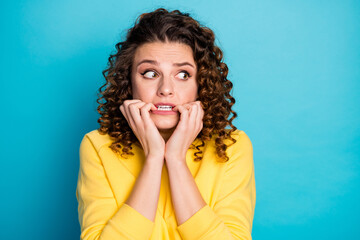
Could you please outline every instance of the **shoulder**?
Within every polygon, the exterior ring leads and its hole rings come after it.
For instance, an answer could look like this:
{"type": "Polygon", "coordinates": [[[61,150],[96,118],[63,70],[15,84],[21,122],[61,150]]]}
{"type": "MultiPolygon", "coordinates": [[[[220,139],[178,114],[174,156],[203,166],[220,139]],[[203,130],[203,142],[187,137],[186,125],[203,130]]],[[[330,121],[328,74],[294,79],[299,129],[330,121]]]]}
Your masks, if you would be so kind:
{"type": "MultiPolygon", "coordinates": [[[[233,144],[230,144],[226,151],[231,161],[233,159],[245,158],[248,160],[252,160],[253,150],[252,142],[248,136],[244,131],[240,130],[236,130],[230,135],[237,141],[233,144]]],[[[229,139],[228,142],[232,143],[229,139]]]]}
{"type": "Polygon", "coordinates": [[[83,137],[82,144],[85,142],[87,142],[91,143],[91,144],[95,150],[99,151],[102,147],[111,145],[111,144],[113,141],[109,135],[107,134],[101,134],[98,130],[94,130],[88,133],[83,137]]]}
{"type": "MultiPolygon", "coordinates": [[[[231,137],[235,140],[235,144],[231,139],[228,138],[223,140],[223,141],[227,147],[225,151],[226,151],[227,156],[229,157],[229,161],[228,162],[242,155],[252,155],[252,144],[250,139],[247,134],[243,131],[237,129],[231,133],[231,137]]],[[[217,153],[216,138],[219,136],[216,134],[212,136],[211,140],[206,142],[205,147],[206,145],[205,150],[206,154],[212,154],[211,156],[217,158],[217,156],[216,151],[217,153]]],[[[224,161],[218,159],[220,164],[224,161]]],[[[226,130],[229,131],[231,130],[226,130]]]]}
{"type": "MultiPolygon", "coordinates": [[[[242,149],[247,149],[252,148],[252,144],[250,139],[246,133],[242,130],[239,130],[237,129],[231,133],[231,137],[235,140],[235,144],[231,139],[228,138],[223,140],[226,145],[228,146],[227,150],[227,154],[235,149],[244,148],[242,149]]],[[[218,136],[217,134],[212,137],[212,143],[215,147],[215,141],[218,136]]],[[[226,130],[229,131],[231,130],[226,130]]]]}
{"type": "Polygon", "coordinates": [[[232,145],[236,145],[237,147],[241,146],[249,148],[250,146],[252,149],[252,144],[250,139],[246,133],[242,130],[238,130],[237,128],[231,135],[236,141],[236,143],[232,145]]]}

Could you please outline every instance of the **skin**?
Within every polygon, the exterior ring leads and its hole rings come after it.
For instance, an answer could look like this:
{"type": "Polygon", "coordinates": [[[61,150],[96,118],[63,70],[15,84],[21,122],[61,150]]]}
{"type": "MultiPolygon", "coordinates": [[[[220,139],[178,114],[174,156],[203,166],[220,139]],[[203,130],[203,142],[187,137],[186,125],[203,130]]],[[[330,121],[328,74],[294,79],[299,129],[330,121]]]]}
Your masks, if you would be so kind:
{"type": "Polygon", "coordinates": [[[168,171],[172,200],[178,225],[183,223],[200,209],[206,205],[186,164],[186,153],[189,147],[203,127],[202,121],[204,112],[199,101],[196,101],[198,88],[196,77],[197,67],[193,57],[192,49],[187,45],[181,43],[167,42],[154,42],[141,45],[135,52],[131,78],[133,99],[124,101],[124,105],[119,106],[121,111],[127,120],[134,133],[143,147],[146,159],[144,166],[126,203],[150,220],[154,221],[159,197],[162,168],[165,162],[168,171]],[[156,114],[156,103],[169,103],[174,104],[173,114],[166,115],[156,114]]]}

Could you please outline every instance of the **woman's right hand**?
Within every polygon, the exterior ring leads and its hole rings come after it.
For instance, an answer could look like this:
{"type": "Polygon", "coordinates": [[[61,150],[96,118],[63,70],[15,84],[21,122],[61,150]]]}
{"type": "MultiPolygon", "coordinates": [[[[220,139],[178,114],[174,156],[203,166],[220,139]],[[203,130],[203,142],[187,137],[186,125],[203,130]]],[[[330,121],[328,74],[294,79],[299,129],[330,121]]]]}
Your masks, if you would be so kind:
{"type": "Polygon", "coordinates": [[[125,100],[123,104],[120,106],[120,110],[126,119],[129,125],[138,139],[142,146],[145,154],[146,159],[153,158],[160,159],[164,160],[165,148],[165,142],[151,118],[149,112],[152,110],[156,110],[155,104],[142,102],[141,100],[134,99],[132,100],[125,100]]]}

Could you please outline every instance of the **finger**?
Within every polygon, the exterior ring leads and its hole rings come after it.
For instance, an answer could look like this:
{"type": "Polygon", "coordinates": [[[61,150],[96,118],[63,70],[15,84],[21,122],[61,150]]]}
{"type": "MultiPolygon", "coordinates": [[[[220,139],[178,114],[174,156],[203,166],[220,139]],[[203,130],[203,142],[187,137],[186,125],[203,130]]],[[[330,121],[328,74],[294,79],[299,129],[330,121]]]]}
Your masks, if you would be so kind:
{"type": "Polygon", "coordinates": [[[190,126],[195,130],[191,132],[195,132],[198,133],[202,128],[203,111],[200,101],[192,102],[188,104],[192,107],[191,108],[189,111],[189,126],[190,126]]]}
{"type": "Polygon", "coordinates": [[[198,129],[199,121],[198,116],[199,118],[200,113],[199,111],[200,109],[198,104],[193,104],[192,103],[191,108],[189,112],[189,124],[192,128],[197,130],[198,129]]]}
{"type": "Polygon", "coordinates": [[[203,109],[203,108],[200,109],[200,114],[199,118],[201,122],[201,129],[203,125],[203,121],[205,112],[203,109]]]}
{"type": "Polygon", "coordinates": [[[199,114],[200,112],[203,118],[204,111],[203,106],[201,102],[202,101],[195,101],[197,102],[193,102],[199,107],[199,114]]]}
{"type": "Polygon", "coordinates": [[[127,121],[128,122],[129,122],[128,117],[126,113],[124,105],[122,105],[119,107],[121,112],[127,121]]]}
{"type": "Polygon", "coordinates": [[[157,109],[154,104],[150,103],[146,103],[148,104],[143,105],[140,110],[141,118],[143,121],[145,125],[144,126],[146,127],[151,126],[155,126],[155,125],[150,116],[150,112],[151,110],[155,110],[157,109]]]}
{"type": "Polygon", "coordinates": [[[133,114],[135,113],[131,113],[130,109],[128,108],[133,104],[140,104],[143,102],[140,100],[134,99],[136,100],[125,100],[124,103],[121,108],[124,115],[129,125],[136,135],[137,130],[136,129],[137,127],[134,121],[133,114]]]}
{"type": "Polygon", "coordinates": [[[157,108],[154,104],[150,103],[151,107],[151,110],[157,110],[157,108]]]}
{"type": "Polygon", "coordinates": [[[143,102],[139,99],[128,99],[123,102],[128,104],[127,105],[132,103],[139,102],[143,102]]]}
{"type": "Polygon", "coordinates": [[[182,106],[185,107],[186,110],[189,110],[191,107],[190,108],[191,104],[192,103],[185,103],[187,104],[176,105],[173,109],[173,111],[179,111],[178,108],[178,106],[182,106]]]}
{"type": "Polygon", "coordinates": [[[197,118],[197,124],[199,131],[200,132],[203,127],[203,123],[204,111],[201,106],[200,104],[199,108],[199,112],[197,118]]]}
{"type": "Polygon", "coordinates": [[[188,104],[183,104],[184,107],[189,111],[190,111],[193,105],[193,103],[186,103],[188,104]]]}
{"type": "Polygon", "coordinates": [[[130,110],[129,110],[128,106],[124,106],[124,110],[123,110],[125,114],[123,115],[126,116],[127,121],[130,127],[134,130],[134,126],[135,126],[133,119],[131,116],[130,110]]]}
{"type": "Polygon", "coordinates": [[[198,107],[198,113],[197,120],[197,124],[200,125],[199,128],[202,129],[203,123],[204,111],[201,101],[196,101],[195,103],[198,107]]]}
{"type": "Polygon", "coordinates": [[[184,125],[188,123],[189,115],[189,110],[182,105],[177,105],[177,108],[180,114],[180,119],[179,124],[184,124],[184,125]]]}
{"type": "Polygon", "coordinates": [[[136,99],[133,99],[129,100],[125,100],[122,105],[123,107],[123,114],[125,113],[126,116],[125,116],[127,119],[129,123],[129,121],[130,113],[128,107],[131,103],[140,102],[142,101],[137,99],[136,99]]]}
{"type": "Polygon", "coordinates": [[[136,103],[131,103],[128,108],[129,108],[130,116],[131,117],[133,122],[138,126],[141,126],[142,124],[142,122],[140,114],[140,108],[146,104],[147,103],[141,102],[134,102],[136,103]]]}
{"type": "Polygon", "coordinates": [[[202,109],[203,107],[201,101],[197,100],[199,101],[196,101],[193,103],[198,104],[202,109]]]}

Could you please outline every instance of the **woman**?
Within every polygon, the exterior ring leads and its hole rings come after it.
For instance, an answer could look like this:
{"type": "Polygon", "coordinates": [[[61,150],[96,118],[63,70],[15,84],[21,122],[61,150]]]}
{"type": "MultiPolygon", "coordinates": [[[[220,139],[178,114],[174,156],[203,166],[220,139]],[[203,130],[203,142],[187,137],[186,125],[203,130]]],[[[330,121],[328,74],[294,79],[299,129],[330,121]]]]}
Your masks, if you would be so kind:
{"type": "Polygon", "coordinates": [[[227,66],[222,61],[222,51],[214,45],[214,33],[209,29],[202,26],[188,15],[177,11],[169,12],[162,8],[150,13],[142,14],[128,33],[125,41],[116,44],[117,52],[109,57],[109,68],[103,72],[107,82],[100,90],[100,94],[98,111],[102,115],[99,119],[100,128],[87,134],[82,141],[80,149],[80,168],[76,195],[79,203],[79,219],[81,227],[81,239],[251,239],[251,232],[255,203],[255,184],[251,142],[245,133],[236,129],[231,122],[237,115],[231,108],[236,100],[229,94],[233,84],[227,79],[227,66]]]}

